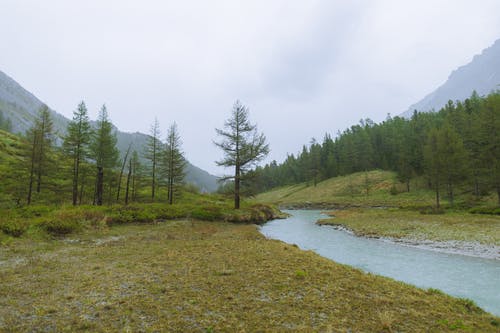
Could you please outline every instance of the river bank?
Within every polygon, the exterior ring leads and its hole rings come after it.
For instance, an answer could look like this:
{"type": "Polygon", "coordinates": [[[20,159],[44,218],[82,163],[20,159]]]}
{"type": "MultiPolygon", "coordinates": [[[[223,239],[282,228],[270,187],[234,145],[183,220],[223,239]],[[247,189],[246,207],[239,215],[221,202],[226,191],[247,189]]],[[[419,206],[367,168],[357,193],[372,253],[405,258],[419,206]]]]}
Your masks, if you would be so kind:
{"type": "Polygon", "coordinates": [[[413,211],[397,209],[373,209],[349,208],[326,213],[332,217],[328,219],[322,219],[316,222],[320,225],[330,225],[336,228],[350,232],[357,236],[375,238],[408,246],[437,251],[500,260],[500,217],[496,216],[475,215],[463,212],[454,212],[438,215],[428,215],[413,211]]]}
{"type": "Polygon", "coordinates": [[[341,224],[325,223],[317,223],[320,225],[328,225],[335,229],[350,233],[359,237],[378,239],[382,241],[389,242],[405,246],[451,254],[456,254],[487,259],[491,259],[500,260],[500,247],[493,245],[486,245],[476,242],[470,242],[453,240],[447,241],[435,241],[423,239],[405,238],[406,237],[399,238],[370,235],[357,233],[341,224]]]}
{"type": "Polygon", "coordinates": [[[372,275],[344,265],[337,264],[310,251],[302,251],[297,247],[263,237],[254,225],[179,220],[150,224],[116,226],[93,232],[87,232],[60,239],[17,239],[0,249],[0,296],[0,331],[180,331],[204,332],[255,331],[335,331],[378,332],[405,331],[422,332],[471,331],[496,332],[500,319],[482,311],[470,301],[451,297],[434,290],[423,290],[386,278],[372,275]]]}

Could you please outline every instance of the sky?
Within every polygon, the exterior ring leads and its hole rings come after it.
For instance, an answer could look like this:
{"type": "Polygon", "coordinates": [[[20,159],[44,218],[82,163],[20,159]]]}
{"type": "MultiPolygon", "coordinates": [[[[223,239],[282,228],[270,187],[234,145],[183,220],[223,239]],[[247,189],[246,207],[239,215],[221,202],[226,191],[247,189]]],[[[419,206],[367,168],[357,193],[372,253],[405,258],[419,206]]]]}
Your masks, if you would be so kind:
{"type": "Polygon", "coordinates": [[[326,133],[335,134],[367,118],[380,122],[389,115],[398,115],[443,83],[454,69],[465,64],[500,37],[500,0],[422,0],[416,1],[386,0],[266,0],[239,1],[99,0],[74,1],[60,0],[0,0],[0,69],[56,111],[70,118],[80,100],[86,101],[91,118],[95,119],[102,104],[106,104],[111,120],[122,131],[148,133],[156,116],[164,135],[172,121],[178,124],[186,156],[191,163],[217,175],[227,172],[214,164],[223,155],[213,143],[217,139],[215,128],[222,128],[237,98],[250,109],[250,120],[266,135],[271,151],[266,161],[283,161],[288,153],[296,153],[314,137],[320,142],[326,133]]]}

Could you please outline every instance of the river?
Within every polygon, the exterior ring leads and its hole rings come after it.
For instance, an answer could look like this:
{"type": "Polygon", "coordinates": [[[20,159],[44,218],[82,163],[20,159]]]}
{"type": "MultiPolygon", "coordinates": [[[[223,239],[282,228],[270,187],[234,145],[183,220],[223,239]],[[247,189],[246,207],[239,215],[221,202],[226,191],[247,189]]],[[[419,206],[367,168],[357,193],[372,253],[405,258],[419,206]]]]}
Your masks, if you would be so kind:
{"type": "Polygon", "coordinates": [[[344,231],[335,229],[329,226],[321,226],[314,224],[318,219],[326,217],[320,211],[308,210],[295,210],[286,212],[293,215],[287,219],[271,221],[260,227],[260,232],[269,238],[281,240],[287,243],[294,244],[305,250],[312,250],[321,255],[337,262],[353,266],[369,272],[393,278],[423,288],[435,288],[454,296],[473,300],[476,304],[485,310],[496,315],[500,315],[500,260],[486,259],[455,254],[450,254],[416,248],[376,239],[358,237],[344,231]]]}

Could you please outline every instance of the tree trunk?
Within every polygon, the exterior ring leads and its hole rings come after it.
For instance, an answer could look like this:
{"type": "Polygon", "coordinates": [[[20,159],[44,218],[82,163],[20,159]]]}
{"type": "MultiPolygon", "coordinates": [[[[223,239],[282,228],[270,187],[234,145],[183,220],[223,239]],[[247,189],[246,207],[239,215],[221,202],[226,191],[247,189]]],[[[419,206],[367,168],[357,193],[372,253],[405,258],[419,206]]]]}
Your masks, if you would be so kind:
{"type": "Polygon", "coordinates": [[[235,168],[235,180],[234,199],[234,203],[235,209],[240,209],[240,169],[239,165],[236,165],[235,168]]]}
{"type": "Polygon", "coordinates": [[[29,205],[31,204],[32,192],[34,177],[35,161],[35,154],[36,146],[35,148],[36,142],[36,133],[34,133],[33,136],[34,136],[33,143],[32,152],[31,163],[30,176],[28,193],[27,200],[27,205],[29,205]]]}
{"type": "Polygon", "coordinates": [[[169,168],[168,187],[168,201],[171,206],[173,203],[173,182],[174,178],[173,171],[174,163],[173,159],[174,155],[174,149],[173,145],[174,145],[173,139],[171,140],[170,141],[170,155],[169,168]]]}
{"type": "Polygon", "coordinates": [[[86,174],[85,170],[84,168],[82,175],[80,190],[79,194],[78,203],[80,205],[82,204],[82,200],[84,191],[84,189],[86,174]]]}
{"type": "Polygon", "coordinates": [[[117,188],[117,192],[116,201],[118,202],[119,200],[121,187],[121,183],[127,159],[131,148],[131,144],[129,144],[128,148],[124,157],[123,163],[120,171],[117,188]]]}
{"type": "Polygon", "coordinates": [[[407,191],[409,194],[410,190],[410,182],[409,178],[406,182],[407,191]]]}
{"type": "Polygon", "coordinates": [[[125,205],[129,204],[128,203],[129,195],[129,186],[131,177],[132,169],[132,160],[129,160],[129,167],[126,184],[125,201],[125,205]]]}
{"type": "Polygon", "coordinates": [[[77,205],[78,195],[78,188],[79,168],[79,162],[78,149],[77,152],[77,156],[75,157],[74,164],[73,184],[72,191],[72,202],[73,206],[76,206],[77,205]]]}
{"type": "Polygon", "coordinates": [[[474,193],[477,199],[480,195],[479,190],[479,185],[478,174],[476,170],[474,172],[474,193]]]}
{"type": "Polygon", "coordinates": [[[134,164],[134,166],[132,178],[132,201],[136,202],[136,169],[134,164]]]}
{"type": "Polygon", "coordinates": [[[454,203],[454,197],[452,184],[451,181],[448,185],[448,192],[450,204],[452,207],[454,203]]]}
{"type": "Polygon", "coordinates": [[[43,160],[44,137],[45,135],[45,117],[44,117],[42,122],[42,126],[40,136],[40,140],[39,144],[40,148],[38,159],[39,159],[38,163],[37,178],[37,190],[36,188],[37,193],[40,193],[41,189],[42,168],[43,160]]]}
{"type": "Polygon", "coordinates": [[[102,206],[103,202],[103,184],[103,168],[101,167],[97,167],[98,170],[97,175],[96,194],[96,205],[101,206],[102,206]]]}
{"type": "Polygon", "coordinates": [[[440,207],[440,201],[439,186],[439,182],[436,182],[436,188],[435,186],[436,192],[436,208],[439,209],[440,207]]]}
{"type": "Polygon", "coordinates": [[[156,141],[154,142],[153,151],[153,155],[152,174],[152,193],[151,197],[153,203],[154,201],[155,194],[156,180],[156,141]]]}
{"type": "Polygon", "coordinates": [[[497,186],[497,190],[498,202],[499,207],[500,205],[500,186],[497,186]]]}

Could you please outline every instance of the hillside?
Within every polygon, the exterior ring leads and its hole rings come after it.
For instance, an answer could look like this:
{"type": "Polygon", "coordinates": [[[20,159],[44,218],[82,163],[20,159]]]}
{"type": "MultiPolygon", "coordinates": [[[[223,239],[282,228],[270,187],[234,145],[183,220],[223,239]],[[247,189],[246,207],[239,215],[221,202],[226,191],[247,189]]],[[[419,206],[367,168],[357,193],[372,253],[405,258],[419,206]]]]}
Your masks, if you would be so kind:
{"type": "Polygon", "coordinates": [[[395,172],[375,170],[368,172],[360,172],[345,176],[334,177],[318,183],[315,187],[312,183],[304,183],[282,187],[257,195],[255,199],[260,202],[269,202],[285,207],[307,207],[330,208],[338,206],[393,206],[397,207],[402,206],[430,206],[434,204],[434,195],[431,191],[420,189],[413,190],[410,192],[404,192],[404,185],[397,182],[395,172]],[[391,192],[397,194],[391,195],[391,192]]]}
{"type": "MultiPolygon", "coordinates": [[[[14,80],[0,70],[0,110],[6,118],[10,119],[12,123],[12,132],[21,134],[31,127],[39,109],[44,103],[31,93],[25,89],[14,80]]],[[[188,162],[186,169],[186,182],[196,184],[203,192],[212,192],[216,190],[218,186],[216,177],[188,162]]],[[[118,141],[117,146],[123,155],[131,142],[133,146],[137,151],[143,151],[143,148],[147,141],[148,135],[138,132],[133,133],[123,132],[116,129],[118,141]]],[[[49,108],[54,122],[55,131],[60,135],[64,135],[69,120],[55,111],[49,108]]]]}
{"type": "Polygon", "coordinates": [[[474,56],[471,62],[463,66],[452,72],[445,83],[416,103],[410,106],[407,111],[401,115],[405,117],[411,117],[414,110],[425,112],[434,110],[438,111],[449,101],[463,100],[469,97],[474,90],[481,96],[489,94],[491,91],[500,89],[500,38],[490,47],[486,49],[479,55],[474,56]]]}

